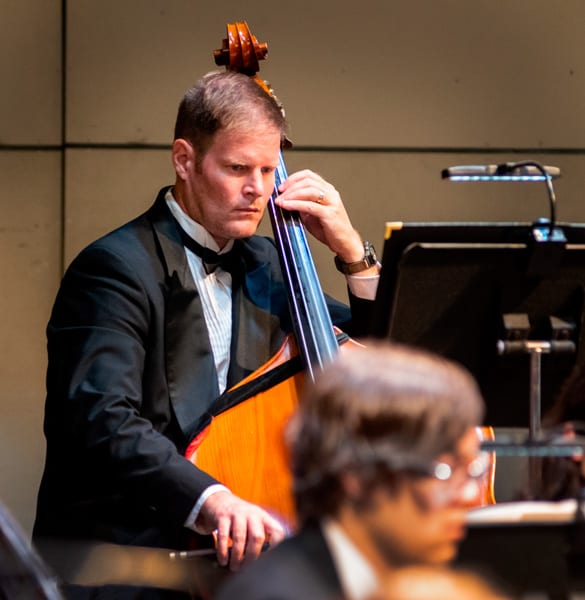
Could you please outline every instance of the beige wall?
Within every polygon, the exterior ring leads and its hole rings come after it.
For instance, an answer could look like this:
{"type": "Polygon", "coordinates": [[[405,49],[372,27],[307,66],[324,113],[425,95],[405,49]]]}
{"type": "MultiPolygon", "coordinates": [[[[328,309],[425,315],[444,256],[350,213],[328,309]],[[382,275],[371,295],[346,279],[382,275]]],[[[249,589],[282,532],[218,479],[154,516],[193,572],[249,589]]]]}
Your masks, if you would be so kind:
{"type": "MultiPolygon", "coordinates": [[[[44,329],[62,269],[82,246],[149,205],[159,187],[172,181],[168,149],[176,106],[183,91],[201,74],[213,68],[212,51],[220,45],[227,21],[246,20],[259,41],[269,43],[269,59],[261,65],[261,76],[269,80],[287,109],[297,150],[286,155],[289,171],[310,165],[336,184],[358,229],[381,250],[385,220],[527,220],[549,215],[544,187],[534,184],[451,184],[440,180],[441,168],[454,164],[496,162],[530,157],[560,167],[564,175],[556,186],[560,220],[585,221],[585,206],[580,195],[585,186],[585,41],[582,33],[585,5],[579,0],[505,0],[364,0],[358,3],[306,0],[277,4],[253,0],[209,3],[191,0],[0,0],[0,66],[3,84],[0,96],[0,272],[2,276],[0,374],[0,496],[27,531],[31,527],[44,449],[41,429],[45,370],[44,329]]],[[[344,281],[331,269],[331,256],[315,247],[315,258],[326,290],[343,297],[344,281]]]]}

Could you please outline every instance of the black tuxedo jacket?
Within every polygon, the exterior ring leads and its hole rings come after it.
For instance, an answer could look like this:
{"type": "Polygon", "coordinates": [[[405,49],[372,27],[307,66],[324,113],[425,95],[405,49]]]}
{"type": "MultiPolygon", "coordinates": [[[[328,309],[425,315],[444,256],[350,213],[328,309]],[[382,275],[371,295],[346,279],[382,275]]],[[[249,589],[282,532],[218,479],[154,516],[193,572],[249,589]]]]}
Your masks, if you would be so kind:
{"type": "MultiPolygon", "coordinates": [[[[189,442],[209,420],[209,410],[219,394],[216,371],[198,292],[189,269],[179,229],[164,200],[165,187],[149,211],[90,245],[72,262],[63,279],[47,328],[48,350],[47,392],[44,428],[47,443],[46,462],[38,498],[34,536],[70,535],[146,545],[183,546],[186,533],[183,523],[201,492],[216,481],[182,457],[189,442]]],[[[241,256],[240,272],[233,279],[233,332],[228,387],[266,362],[279,348],[291,326],[287,300],[274,242],[266,237],[255,236],[236,242],[241,256]]],[[[333,322],[350,331],[348,307],[328,300],[333,322]]],[[[370,303],[353,299],[357,312],[366,320],[370,303]]]]}
{"type": "Polygon", "coordinates": [[[254,562],[247,565],[238,573],[229,575],[215,597],[216,600],[297,600],[301,599],[320,600],[343,600],[343,595],[340,580],[333,562],[331,554],[319,527],[315,525],[303,529],[294,536],[283,541],[275,548],[262,555],[254,562]]]}

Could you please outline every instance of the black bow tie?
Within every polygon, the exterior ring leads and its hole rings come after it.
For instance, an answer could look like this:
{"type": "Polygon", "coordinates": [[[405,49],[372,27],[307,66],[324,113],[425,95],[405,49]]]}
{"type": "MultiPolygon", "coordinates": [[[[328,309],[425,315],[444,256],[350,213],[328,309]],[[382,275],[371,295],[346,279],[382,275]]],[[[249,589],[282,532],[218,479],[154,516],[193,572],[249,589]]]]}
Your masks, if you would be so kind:
{"type": "Polygon", "coordinates": [[[228,272],[232,273],[234,269],[234,264],[235,254],[233,249],[225,253],[218,253],[201,245],[193,239],[182,230],[181,231],[182,237],[184,245],[201,258],[203,263],[204,268],[207,274],[214,272],[219,267],[228,272]]]}

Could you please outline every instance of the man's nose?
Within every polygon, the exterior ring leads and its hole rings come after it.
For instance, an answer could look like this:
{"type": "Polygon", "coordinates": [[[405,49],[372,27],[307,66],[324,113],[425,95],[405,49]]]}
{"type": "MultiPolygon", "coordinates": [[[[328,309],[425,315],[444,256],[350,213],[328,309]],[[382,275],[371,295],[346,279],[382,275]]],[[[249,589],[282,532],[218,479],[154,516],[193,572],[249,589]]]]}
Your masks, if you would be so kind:
{"type": "Polygon", "coordinates": [[[259,197],[264,195],[264,178],[262,172],[259,170],[252,170],[247,178],[245,191],[247,195],[255,197],[259,197]]]}

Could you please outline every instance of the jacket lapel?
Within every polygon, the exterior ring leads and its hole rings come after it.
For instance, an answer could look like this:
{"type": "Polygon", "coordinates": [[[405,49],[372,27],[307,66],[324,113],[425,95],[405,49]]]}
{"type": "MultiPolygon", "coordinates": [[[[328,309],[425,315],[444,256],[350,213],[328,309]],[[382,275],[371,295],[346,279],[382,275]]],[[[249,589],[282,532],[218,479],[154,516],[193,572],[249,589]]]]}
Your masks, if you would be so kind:
{"type": "Polygon", "coordinates": [[[164,198],[165,189],[160,192],[156,202],[150,213],[154,231],[166,268],[165,337],[166,368],[169,393],[172,406],[180,426],[188,441],[209,422],[208,410],[212,402],[219,394],[216,370],[200,298],[188,264],[184,248],[181,241],[177,225],[166,205],[164,198]]]}
{"type": "Polygon", "coordinates": [[[242,271],[234,276],[232,291],[232,336],[230,368],[228,375],[228,388],[235,384],[267,362],[274,355],[281,345],[284,335],[279,335],[281,310],[274,306],[274,300],[285,298],[282,287],[282,283],[274,280],[270,263],[266,257],[258,260],[251,251],[246,241],[240,241],[238,251],[242,259],[242,271]]]}
{"type": "MultiPolygon", "coordinates": [[[[165,346],[167,377],[171,402],[181,429],[189,441],[209,423],[211,416],[209,412],[214,402],[219,397],[218,379],[200,298],[190,270],[178,227],[164,200],[166,187],[160,193],[149,214],[165,267],[166,277],[165,330],[166,339],[165,346]]],[[[236,241],[241,266],[233,273],[232,300],[232,335],[230,368],[228,374],[228,389],[269,360],[284,341],[281,319],[288,311],[282,280],[274,277],[274,265],[270,262],[276,257],[266,249],[266,243],[261,247],[247,240],[236,241]]]]}

